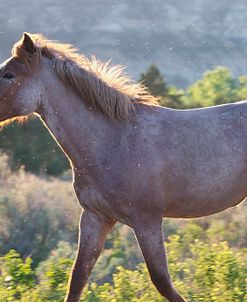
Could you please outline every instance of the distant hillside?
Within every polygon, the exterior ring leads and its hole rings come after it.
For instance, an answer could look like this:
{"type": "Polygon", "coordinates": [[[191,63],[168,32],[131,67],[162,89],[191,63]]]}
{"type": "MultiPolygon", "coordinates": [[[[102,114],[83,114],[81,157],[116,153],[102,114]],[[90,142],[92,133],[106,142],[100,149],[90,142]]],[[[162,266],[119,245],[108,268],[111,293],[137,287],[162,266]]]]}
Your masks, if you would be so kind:
{"type": "Polygon", "coordinates": [[[16,0],[5,1],[0,0],[0,59],[2,60],[8,56],[11,45],[20,37],[23,31],[36,32],[42,32],[50,38],[73,43],[83,52],[88,55],[95,54],[104,61],[112,58],[114,63],[127,65],[127,72],[137,79],[150,63],[156,63],[169,82],[178,86],[183,87],[193,82],[200,77],[205,70],[216,65],[223,65],[228,67],[236,74],[247,74],[247,60],[246,56],[247,38],[247,2],[243,0],[232,1],[228,0],[192,0],[188,1],[176,0],[124,0],[120,1],[114,0],[93,0],[89,1],[81,0],[66,1],[62,0],[44,0],[40,1],[24,0],[20,1],[16,0]]]}

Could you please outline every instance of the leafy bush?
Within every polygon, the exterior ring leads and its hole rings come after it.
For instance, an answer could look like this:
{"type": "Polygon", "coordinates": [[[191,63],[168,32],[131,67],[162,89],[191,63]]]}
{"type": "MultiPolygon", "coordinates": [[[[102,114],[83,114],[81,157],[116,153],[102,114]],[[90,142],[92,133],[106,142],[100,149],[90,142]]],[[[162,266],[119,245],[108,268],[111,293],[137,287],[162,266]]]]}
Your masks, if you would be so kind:
{"type": "Polygon", "coordinates": [[[8,164],[8,159],[4,154],[0,158],[0,255],[6,254],[9,250],[14,249],[25,259],[28,255],[32,255],[33,265],[37,265],[42,260],[46,259],[52,249],[56,246],[59,241],[64,240],[73,243],[77,240],[78,227],[77,227],[80,211],[72,190],[71,181],[66,181],[49,177],[39,177],[26,172],[22,169],[15,172],[11,172],[8,164]]]}
{"type": "MultiPolygon", "coordinates": [[[[189,255],[184,258],[183,238],[177,235],[172,235],[167,244],[170,271],[176,287],[189,301],[199,301],[210,302],[214,301],[237,302],[245,302],[247,297],[246,278],[247,274],[246,261],[246,254],[241,251],[237,252],[230,248],[225,242],[210,244],[203,243],[197,239],[192,242],[189,246],[189,255]]],[[[47,263],[46,269],[39,277],[36,272],[31,269],[31,259],[27,257],[26,261],[22,261],[19,255],[15,251],[10,251],[6,256],[1,258],[2,267],[1,272],[0,294],[7,301],[29,302],[30,300],[39,302],[52,301],[63,302],[70,268],[72,263],[72,259],[66,258],[53,258],[53,261],[47,263]]],[[[151,302],[161,302],[163,299],[156,290],[151,282],[145,264],[139,264],[135,270],[130,270],[119,266],[113,277],[112,283],[107,282],[102,285],[98,285],[93,282],[84,290],[81,300],[83,302],[151,302]]]]}
{"type": "Polygon", "coordinates": [[[0,297],[2,297],[3,301],[9,302],[12,301],[19,301],[23,295],[24,295],[28,292],[34,287],[35,283],[35,273],[32,271],[31,266],[32,261],[31,258],[27,258],[24,262],[16,251],[12,250],[4,257],[0,257],[0,265],[1,263],[0,270],[0,297]]]}

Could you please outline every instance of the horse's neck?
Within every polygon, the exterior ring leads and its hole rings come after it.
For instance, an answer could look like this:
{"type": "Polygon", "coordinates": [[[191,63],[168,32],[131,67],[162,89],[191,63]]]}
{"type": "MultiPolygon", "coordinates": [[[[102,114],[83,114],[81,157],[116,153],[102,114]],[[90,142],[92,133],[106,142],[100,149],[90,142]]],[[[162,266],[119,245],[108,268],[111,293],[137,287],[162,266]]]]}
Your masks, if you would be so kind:
{"type": "Polygon", "coordinates": [[[97,154],[100,149],[100,138],[104,132],[107,125],[107,121],[102,115],[97,112],[94,112],[91,107],[84,102],[68,87],[62,87],[62,89],[53,89],[52,95],[48,97],[39,113],[41,118],[72,163],[75,169],[83,169],[93,162],[95,154],[97,154]]]}

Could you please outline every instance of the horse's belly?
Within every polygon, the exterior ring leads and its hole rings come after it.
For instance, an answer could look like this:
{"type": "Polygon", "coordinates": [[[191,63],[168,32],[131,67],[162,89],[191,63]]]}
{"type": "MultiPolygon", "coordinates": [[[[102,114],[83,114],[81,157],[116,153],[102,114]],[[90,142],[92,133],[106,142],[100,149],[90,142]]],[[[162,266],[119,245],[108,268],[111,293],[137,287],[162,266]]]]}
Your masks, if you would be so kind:
{"type": "Polygon", "coordinates": [[[163,215],[164,217],[173,218],[197,218],[212,215],[238,205],[239,204],[244,200],[246,196],[227,204],[211,207],[201,205],[200,201],[197,202],[202,206],[197,206],[188,204],[186,208],[184,210],[183,208],[174,206],[170,208],[165,210],[163,215]]]}
{"type": "Polygon", "coordinates": [[[202,217],[214,214],[235,206],[241,203],[247,196],[247,186],[241,188],[241,187],[228,186],[226,185],[225,189],[220,191],[214,190],[210,192],[203,192],[196,194],[191,195],[191,194],[181,196],[168,203],[169,205],[164,211],[164,217],[179,218],[191,218],[202,217]]]}

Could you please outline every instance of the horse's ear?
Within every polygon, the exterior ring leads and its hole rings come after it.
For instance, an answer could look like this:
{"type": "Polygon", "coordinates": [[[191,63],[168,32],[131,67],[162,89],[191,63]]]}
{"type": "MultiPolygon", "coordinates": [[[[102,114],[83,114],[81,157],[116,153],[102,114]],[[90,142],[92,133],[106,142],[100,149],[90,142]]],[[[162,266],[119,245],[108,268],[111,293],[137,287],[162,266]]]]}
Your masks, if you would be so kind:
{"type": "Polygon", "coordinates": [[[22,38],[21,47],[32,55],[35,54],[36,50],[36,49],[31,37],[25,32],[24,33],[22,38]]]}

